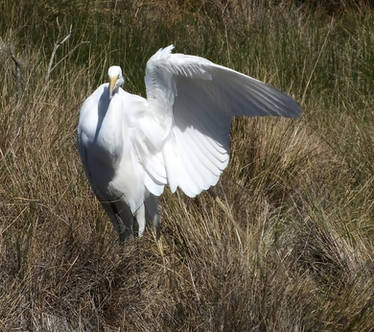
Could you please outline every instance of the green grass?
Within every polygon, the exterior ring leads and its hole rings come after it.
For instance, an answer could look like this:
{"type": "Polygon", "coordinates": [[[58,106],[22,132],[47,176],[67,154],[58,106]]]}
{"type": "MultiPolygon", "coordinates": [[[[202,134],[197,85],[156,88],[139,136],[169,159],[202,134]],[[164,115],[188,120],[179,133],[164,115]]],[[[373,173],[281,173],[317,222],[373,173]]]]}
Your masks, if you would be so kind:
{"type": "Polygon", "coordinates": [[[0,5],[0,330],[77,331],[152,331],[368,331],[374,329],[374,210],[373,177],[374,93],[374,11],[362,2],[349,8],[347,1],[325,1],[314,9],[300,1],[232,1],[226,6],[224,1],[94,1],[4,1],[0,5]],[[158,48],[174,43],[178,52],[200,55],[264,81],[286,91],[302,104],[304,111],[299,119],[291,120],[273,118],[235,119],[232,125],[231,161],[215,190],[220,202],[206,191],[193,200],[178,192],[172,196],[168,189],[161,198],[162,236],[157,242],[148,231],[142,239],[128,241],[122,248],[109,220],[93,195],[85,177],[76,148],[76,129],[81,103],[105,78],[109,64],[121,64],[126,78],[126,90],[145,95],[143,76],[146,61],[158,48]],[[71,37],[57,49],[53,64],[60,62],[46,79],[54,45],[68,34],[71,25],[71,37]],[[14,78],[15,65],[11,55],[22,64],[21,81],[14,78]]]}

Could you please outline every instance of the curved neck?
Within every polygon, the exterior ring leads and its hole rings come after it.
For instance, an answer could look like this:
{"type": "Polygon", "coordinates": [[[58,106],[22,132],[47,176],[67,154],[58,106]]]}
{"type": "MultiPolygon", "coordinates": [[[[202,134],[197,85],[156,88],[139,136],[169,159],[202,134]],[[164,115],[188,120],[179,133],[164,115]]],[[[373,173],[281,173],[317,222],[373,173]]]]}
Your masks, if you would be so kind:
{"type": "Polygon", "coordinates": [[[119,87],[118,86],[114,88],[111,94],[109,90],[108,91],[109,95],[109,99],[110,101],[113,97],[113,96],[117,94],[118,92],[119,87]]]}

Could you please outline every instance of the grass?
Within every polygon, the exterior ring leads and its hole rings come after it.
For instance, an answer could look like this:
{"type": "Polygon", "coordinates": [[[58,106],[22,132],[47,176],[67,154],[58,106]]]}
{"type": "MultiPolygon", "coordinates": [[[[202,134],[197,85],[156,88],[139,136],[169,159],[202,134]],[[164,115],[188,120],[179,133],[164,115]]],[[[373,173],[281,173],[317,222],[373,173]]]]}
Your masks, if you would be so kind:
{"type": "Polygon", "coordinates": [[[374,11],[362,2],[350,8],[345,1],[322,2],[314,9],[300,1],[231,1],[169,1],[157,2],[117,1],[14,2],[6,0],[0,4],[0,322],[0,330],[73,331],[196,331],[369,331],[374,329],[374,222],[373,198],[374,52],[374,11]],[[232,126],[231,161],[215,191],[221,203],[207,192],[192,200],[179,191],[173,195],[167,190],[161,198],[162,234],[159,242],[148,232],[141,239],[129,241],[121,248],[109,221],[90,189],[78,157],[75,133],[81,103],[105,78],[109,64],[120,64],[125,71],[127,91],[144,95],[143,75],[146,61],[157,49],[172,43],[181,52],[200,55],[265,81],[289,93],[301,103],[305,113],[297,120],[265,118],[234,120],[232,126]],[[53,64],[60,62],[48,77],[48,68],[54,46],[69,33],[71,25],[71,37],[57,49],[53,64]],[[22,67],[21,80],[17,82],[12,54],[22,67]]]}

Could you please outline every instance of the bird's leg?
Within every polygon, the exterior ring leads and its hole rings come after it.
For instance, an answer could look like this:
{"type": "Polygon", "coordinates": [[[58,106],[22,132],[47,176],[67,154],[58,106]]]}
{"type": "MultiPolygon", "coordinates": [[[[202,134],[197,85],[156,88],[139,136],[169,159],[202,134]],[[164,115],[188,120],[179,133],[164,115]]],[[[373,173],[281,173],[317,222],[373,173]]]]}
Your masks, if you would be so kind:
{"type": "Polygon", "coordinates": [[[133,227],[128,228],[123,222],[119,215],[116,214],[115,216],[118,222],[119,226],[117,230],[119,236],[119,240],[120,244],[122,244],[127,240],[129,239],[133,231],[133,227]]]}
{"type": "Polygon", "coordinates": [[[145,215],[145,207],[143,203],[138,209],[135,214],[136,222],[137,220],[138,230],[138,235],[140,238],[143,234],[145,229],[146,222],[145,215]]]}
{"type": "Polygon", "coordinates": [[[117,233],[118,232],[120,234],[125,232],[126,228],[123,222],[118,214],[119,213],[114,213],[115,220],[114,221],[113,225],[117,233]]]}
{"type": "Polygon", "coordinates": [[[145,216],[144,208],[144,204],[142,204],[142,206],[135,212],[135,216],[133,216],[133,233],[136,243],[136,262],[135,266],[136,278],[136,282],[138,291],[138,295],[140,298],[141,294],[140,273],[140,252],[139,241],[140,241],[139,237],[143,235],[145,225],[145,221],[144,214],[145,216]],[[144,221],[142,224],[142,215],[144,221]]]}
{"type": "Polygon", "coordinates": [[[138,288],[138,293],[139,299],[141,296],[141,292],[140,273],[140,262],[141,256],[140,258],[140,253],[139,240],[140,242],[139,235],[139,225],[137,221],[135,216],[133,217],[134,227],[134,235],[136,243],[136,262],[135,267],[137,290],[138,288]]]}
{"type": "Polygon", "coordinates": [[[124,244],[122,243],[127,240],[131,235],[133,230],[133,226],[132,223],[126,224],[125,223],[121,216],[121,211],[119,211],[115,203],[114,204],[113,202],[108,205],[103,203],[104,208],[106,209],[108,213],[111,218],[110,218],[115,230],[118,234],[119,236],[119,240],[120,244],[124,244]]]}
{"type": "Polygon", "coordinates": [[[139,231],[139,227],[135,216],[133,216],[132,223],[132,229],[133,237],[136,238],[138,237],[139,231]]]}
{"type": "Polygon", "coordinates": [[[159,239],[160,235],[160,231],[161,227],[160,218],[158,213],[156,213],[153,217],[151,221],[151,228],[153,232],[154,232],[157,240],[159,239]]]}
{"type": "Polygon", "coordinates": [[[159,239],[160,235],[160,230],[161,226],[159,213],[158,212],[158,208],[157,199],[154,195],[150,194],[150,196],[146,199],[144,203],[145,207],[146,219],[147,222],[150,226],[152,231],[156,237],[156,239],[159,239]]]}
{"type": "Polygon", "coordinates": [[[130,237],[133,230],[131,226],[130,227],[126,226],[120,216],[116,213],[114,214],[116,222],[112,224],[114,225],[114,227],[117,232],[119,236],[119,240],[120,244],[122,244],[130,237]]]}

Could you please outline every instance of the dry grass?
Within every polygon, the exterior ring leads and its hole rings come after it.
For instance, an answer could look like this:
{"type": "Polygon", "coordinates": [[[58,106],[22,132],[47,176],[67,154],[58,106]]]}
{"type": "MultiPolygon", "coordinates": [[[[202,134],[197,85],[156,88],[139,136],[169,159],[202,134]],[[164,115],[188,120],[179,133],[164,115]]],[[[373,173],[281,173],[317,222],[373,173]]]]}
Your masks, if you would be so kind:
{"type": "Polygon", "coordinates": [[[296,7],[289,1],[268,1],[257,7],[255,1],[211,2],[206,1],[164,2],[157,8],[154,2],[97,1],[90,9],[83,1],[75,0],[65,6],[45,0],[31,8],[26,0],[16,4],[6,0],[0,7],[4,19],[0,23],[0,330],[71,331],[266,331],[368,331],[374,329],[374,295],[373,151],[374,32],[373,13],[370,7],[357,13],[349,11],[344,5],[334,21],[323,8],[311,12],[305,7],[296,7]],[[213,195],[205,192],[195,199],[166,191],[162,199],[162,237],[157,242],[150,233],[121,247],[108,219],[92,194],[84,175],[76,149],[75,129],[82,100],[103,80],[109,63],[121,64],[127,76],[127,87],[131,92],[144,93],[143,70],[146,60],[155,50],[173,42],[179,51],[202,55],[280,87],[302,101],[305,111],[300,119],[237,119],[233,122],[231,161],[213,195]],[[66,57],[51,74],[50,80],[45,80],[53,45],[69,31],[73,23],[72,37],[57,51],[55,62],[66,57]],[[22,65],[22,95],[18,94],[11,53],[22,65]]]}

